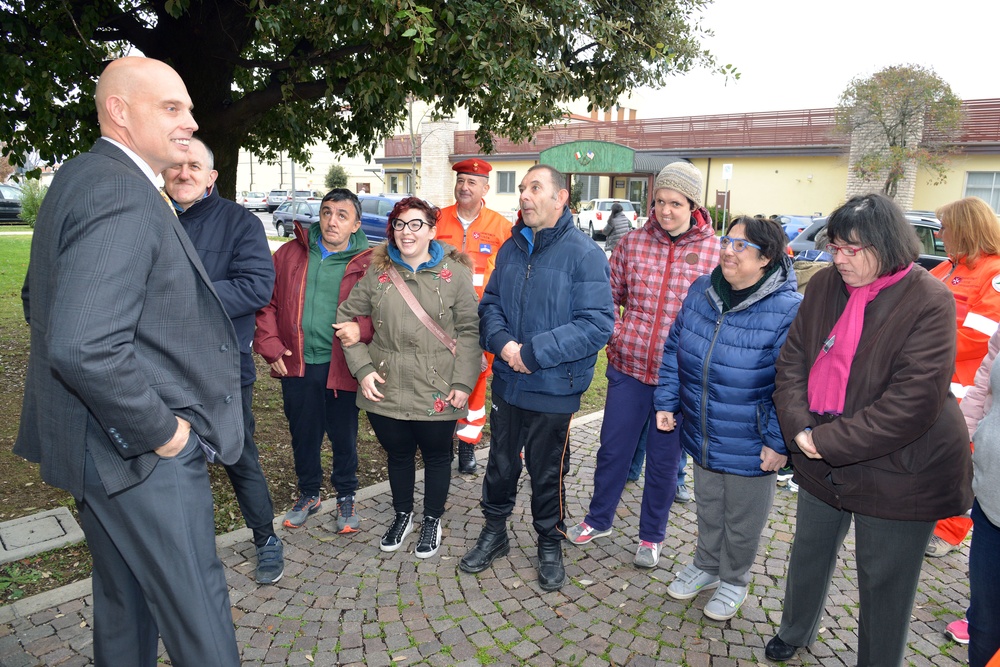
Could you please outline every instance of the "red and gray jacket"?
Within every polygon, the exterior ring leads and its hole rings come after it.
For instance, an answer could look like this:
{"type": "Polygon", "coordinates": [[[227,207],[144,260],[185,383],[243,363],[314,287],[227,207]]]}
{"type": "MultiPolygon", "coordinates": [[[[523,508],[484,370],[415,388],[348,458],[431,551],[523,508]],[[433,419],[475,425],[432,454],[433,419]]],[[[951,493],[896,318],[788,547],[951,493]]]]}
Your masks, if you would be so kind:
{"type": "MultiPolygon", "coordinates": [[[[302,322],[308,272],[309,243],[307,234],[295,223],[295,238],[282,246],[273,255],[276,276],[273,293],[269,303],[257,312],[254,350],[270,364],[279,359],[284,359],[288,377],[303,377],[305,372],[304,353],[304,334],[302,322]],[[283,357],[285,350],[290,350],[292,355],[283,357]]],[[[357,383],[349,370],[341,347],[335,339],[331,352],[331,362],[326,387],[333,390],[357,391],[357,383]]],[[[355,285],[364,275],[371,261],[371,249],[365,249],[350,260],[340,285],[337,303],[342,303],[355,285]]],[[[361,342],[369,343],[373,336],[373,326],[369,317],[358,317],[357,321],[360,327],[361,342]]],[[[282,377],[272,370],[271,377],[282,377]]]]}
{"type": "Polygon", "coordinates": [[[701,208],[692,213],[693,225],[687,232],[673,241],[652,214],[643,227],[628,234],[619,242],[610,259],[612,296],[614,301],[616,320],[613,334],[607,348],[608,361],[615,369],[648,385],[657,385],[664,344],[671,326],[692,283],[699,277],[710,273],[718,263],[719,246],[705,209],[701,208]]]}

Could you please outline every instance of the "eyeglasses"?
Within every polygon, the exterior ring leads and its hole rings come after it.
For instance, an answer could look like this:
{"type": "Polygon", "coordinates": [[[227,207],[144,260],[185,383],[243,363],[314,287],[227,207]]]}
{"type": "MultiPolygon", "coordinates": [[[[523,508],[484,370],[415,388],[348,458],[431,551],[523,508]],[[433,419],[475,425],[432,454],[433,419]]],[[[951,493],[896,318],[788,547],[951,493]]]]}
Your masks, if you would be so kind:
{"type": "Polygon", "coordinates": [[[726,249],[732,246],[733,251],[738,253],[743,252],[748,247],[754,248],[760,251],[762,247],[747,240],[740,238],[733,238],[728,236],[724,236],[720,238],[721,249],[726,249]]]}
{"type": "Polygon", "coordinates": [[[428,226],[432,228],[433,224],[421,219],[414,219],[406,221],[399,218],[395,218],[390,221],[390,224],[394,230],[399,231],[406,227],[413,232],[418,232],[424,224],[428,226]]]}
{"type": "Polygon", "coordinates": [[[839,245],[831,244],[827,244],[825,248],[828,253],[834,256],[839,252],[843,253],[845,256],[852,257],[865,248],[871,247],[870,245],[862,246],[839,245]]]}

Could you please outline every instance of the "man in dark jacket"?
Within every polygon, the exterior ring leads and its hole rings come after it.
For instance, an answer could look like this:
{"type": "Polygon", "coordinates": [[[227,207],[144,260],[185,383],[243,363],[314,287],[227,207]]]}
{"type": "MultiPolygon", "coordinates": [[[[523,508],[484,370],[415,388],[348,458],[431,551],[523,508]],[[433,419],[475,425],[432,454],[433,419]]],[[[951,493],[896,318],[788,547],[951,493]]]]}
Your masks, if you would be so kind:
{"type": "Polygon", "coordinates": [[[220,197],[214,187],[218,173],[214,168],[214,157],[208,146],[194,136],[190,143],[187,162],[164,170],[164,188],[178,212],[178,218],[191,240],[236,331],[240,350],[242,409],[244,425],[243,452],[238,461],[225,467],[247,525],[253,532],[257,558],[256,581],[261,584],[276,583],[283,575],[283,546],[273,529],[273,504],[261,466],[254,438],[255,422],[251,409],[253,386],[256,376],[252,352],[255,312],[268,303],[274,283],[274,270],[263,226],[259,220],[240,205],[220,197]]]}
{"type": "Polygon", "coordinates": [[[538,534],[538,582],[544,590],[558,590],[565,582],[561,542],[564,537],[564,478],[569,466],[569,423],[593,377],[597,354],[610,338],[614,322],[609,263],[602,249],[575,229],[567,204],[569,197],[564,176],[548,165],[538,165],[529,170],[520,185],[520,217],[511,238],[503,244],[479,308],[481,347],[496,355],[493,365],[491,424],[492,444],[485,475],[481,505],[487,522],[474,548],[461,559],[460,568],[467,572],[480,572],[510,550],[505,521],[513,512],[523,448],[531,482],[533,526],[538,534]]]}

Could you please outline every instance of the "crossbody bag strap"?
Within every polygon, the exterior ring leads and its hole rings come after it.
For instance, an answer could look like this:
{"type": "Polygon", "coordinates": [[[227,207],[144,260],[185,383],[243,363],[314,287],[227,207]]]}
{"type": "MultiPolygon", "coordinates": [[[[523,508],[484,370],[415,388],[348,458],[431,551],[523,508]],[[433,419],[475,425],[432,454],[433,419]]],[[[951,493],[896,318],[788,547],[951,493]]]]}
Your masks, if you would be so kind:
{"type": "Polygon", "coordinates": [[[397,289],[407,305],[425,327],[443,344],[449,349],[453,356],[456,354],[456,341],[447,335],[443,328],[428,315],[412,292],[407,286],[395,266],[391,264],[387,272],[392,283],[397,289]]]}

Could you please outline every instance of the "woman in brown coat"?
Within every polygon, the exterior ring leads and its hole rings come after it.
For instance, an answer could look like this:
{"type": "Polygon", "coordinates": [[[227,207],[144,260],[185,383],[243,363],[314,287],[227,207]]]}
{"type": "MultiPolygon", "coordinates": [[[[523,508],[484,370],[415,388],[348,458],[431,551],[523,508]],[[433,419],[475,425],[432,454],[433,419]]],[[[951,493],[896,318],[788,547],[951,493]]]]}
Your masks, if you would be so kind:
{"type": "Polygon", "coordinates": [[[950,388],[956,345],[955,302],[947,288],[914,263],[920,245],[899,207],[885,196],[873,194],[854,198],[832,213],[828,226],[833,266],[814,275],[777,363],[775,402],[782,431],[788,439],[799,491],[796,524],[780,630],[765,648],[770,660],[786,660],[815,640],[841,543],[854,520],[860,606],[858,666],[901,665],[923,554],[937,519],[962,513],[971,506],[971,464],[965,424],[950,388]]]}

